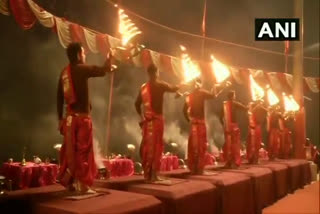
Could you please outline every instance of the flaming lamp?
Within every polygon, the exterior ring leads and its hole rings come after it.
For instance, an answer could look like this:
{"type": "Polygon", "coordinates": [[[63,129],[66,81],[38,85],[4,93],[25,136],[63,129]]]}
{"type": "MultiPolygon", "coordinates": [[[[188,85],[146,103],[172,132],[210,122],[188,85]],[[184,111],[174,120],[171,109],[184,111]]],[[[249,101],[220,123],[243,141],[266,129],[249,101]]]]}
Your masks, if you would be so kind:
{"type": "MultiPolygon", "coordinates": [[[[140,54],[143,49],[145,49],[145,46],[141,44],[138,44],[133,40],[139,35],[143,33],[136,26],[124,11],[124,10],[119,8],[118,11],[119,24],[118,31],[121,37],[121,46],[119,46],[111,50],[113,52],[118,52],[123,53],[120,55],[127,55],[126,52],[130,52],[130,55],[126,59],[130,59],[140,54]]],[[[115,67],[117,66],[113,65],[114,69],[117,68],[115,67]]],[[[113,6],[118,7],[118,4],[113,6]]]]}
{"type": "Polygon", "coordinates": [[[191,60],[190,56],[187,54],[186,49],[184,46],[180,45],[180,48],[182,52],[181,56],[181,60],[182,66],[184,73],[184,81],[185,83],[189,83],[197,78],[199,78],[201,74],[200,69],[198,64],[191,60]]]}
{"type": "Polygon", "coordinates": [[[263,88],[259,86],[257,82],[256,82],[251,74],[250,74],[249,78],[250,84],[251,95],[252,99],[254,102],[261,101],[263,98],[265,94],[263,88]]]}
{"type": "Polygon", "coordinates": [[[299,105],[294,99],[292,95],[287,96],[284,92],[283,94],[284,106],[284,112],[285,110],[284,114],[286,118],[290,118],[288,117],[294,118],[296,113],[300,110],[300,106],[299,105]]]}
{"type": "Polygon", "coordinates": [[[271,89],[269,85],[267,85],[267,96],[268,102],[271,107],[276,105],[279,104],[280,100],[279,102],[279,99],[272,89],[271,89]]]}
{"type": "Polygon", "coordinates": [[[217,83],[220,84],[221,84],[227,80],[230,77],[231,73],[228,67],[219,61],[212,55],[211,56],[211,68],[214,75],[217,83]]]}

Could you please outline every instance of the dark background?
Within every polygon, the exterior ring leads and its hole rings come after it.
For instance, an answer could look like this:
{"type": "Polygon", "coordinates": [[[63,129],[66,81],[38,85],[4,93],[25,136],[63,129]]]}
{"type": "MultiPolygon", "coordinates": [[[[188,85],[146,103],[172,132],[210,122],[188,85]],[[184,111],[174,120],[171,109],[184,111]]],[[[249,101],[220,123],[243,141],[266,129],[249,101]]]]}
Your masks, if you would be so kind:
{"type": "MultiPolygon", "coordinates": [[[[27,146],[27,159],[36,154],[43,157],[56,155],[52,146],[63,141],[57,130],[56,96],[58,77],[63,67],[68,64],[65,51],[59,43],[57,35],[50,30],[38,24],[30,30],[24,32],[15,22],[13,17],[0,15],[1,32],[0,37],[0,141],[0,162],[10,157],[20,161],[23,147],[27,146]]],[[[241,0],[207,0],[207,36],[227,41],[283,52],[284,42],[255,42],[254,37],[254,18],[293,18],[293,0],[241,0]]],[[[146,79],[146,74],[140,69],[127,65],[121,65],[115,76],[111,129],[111,143],[108,151],[116,153],[125,153],[127,143],[131,143],[138,146],[141,138],[138,120],[134,107],[134,101],[140,86],[146,79]]],[[[203,9],[203,1],[187,0],[123,0],[122,3],[131,10],[147,18],[176,29],[200,35],[203,9]]],[[[102,0],[38,0],[37,2],[49,11],[58,16],[63,16],[72,21],[99,31],[116,36],[117,12],[111,5],[102,0]]],[[[212,53],[223,62],[230,65],[280,72],[284,72],[284,57],[245,49],[212,41],[206,41],[205,58],[212,53]]],[[[174,55],[180,54],[178,45],[182,44],[187,47],[193,58],[200,58],[201,39],[169,31],[158,27],[134,17],[131,17],[143,32],[143,41],[150,48],[157,51],[174,55]]],[[[109,89],[109,77],[90,79],[90,92],[92,96],[93,114],[95,129],[95,138],[105,150],[105,128],[109,89]]],[[[179,143],[181,153],[187,143],[188,126],[182,115],[183,99],[175,100],[172,95],[167,95],[165,105],[166,128],[165,140],[179,143]]],[[[304,56],[319,57],[319,0],[306,0],[304,7],[304,56]]],[[[208,137],[210,144],[214,142],[219,148],[223,143],[222,127],[217,117],[226,94],[222,94],[217,100],[208,102],[207,107],[208,137]]],[[[319,94],[306,94],[313,102],[306,101],[307,135],[315,144],[319,145],[319,94]]],[[[319,60],[304,59],[304,76],[319,77],[319,60]]],[[[247,86],[233,85],[238,94],[237,98],[245,104],[250,100],[247,86]]],[[[247,116],[240,113],[239,118],[242,134],[242,140],[245,140],[247,129],[247,116]]],[[[88,55],[88,63],[98,64],[104,60],[98,55],[88,55]]],[[[169,74],[161,73],[161,78],[173,83],[180,82],[177,78],[169,74]]],[[[293,70],[289,60],[289,73],[293,70]]]]}

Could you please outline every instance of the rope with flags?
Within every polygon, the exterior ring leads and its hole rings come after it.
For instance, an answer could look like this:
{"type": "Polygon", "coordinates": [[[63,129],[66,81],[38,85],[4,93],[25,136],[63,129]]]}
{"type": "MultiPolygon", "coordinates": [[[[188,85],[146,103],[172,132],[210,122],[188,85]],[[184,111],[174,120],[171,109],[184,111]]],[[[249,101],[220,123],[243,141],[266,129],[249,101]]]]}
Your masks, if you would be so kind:
{"type": "MultiPolygon", "coordinates": [[[[32,0],[0,0],[0,13],[6,15],[12,15],[15,19],[19,26],[26,30],[31,28],[37,21],[45,27],[52,28],[57,35],[62,46],[65,47],[72,42],[81,42],[88,52],[106,54],[110,48],[115,48],[121,45],[121,40],[106,34],[104,34],[56,16],[43,9],[32,0]]],[[[293,86],[291,74],[279,72],[271,72],[255,69],[234,67],[225,64],[231,72],[230,79],[239,84],[248,83],[250,73],[257,80],[269,85],[277,92],[290,92],[293,86]]],[[[143,49],[140,54],[133,58],[125,57],[130,54],[123,52],[116,55],[116,59],[130,63],[136,66],[145,68],[153,62],[161,71],[169,72],[183,80],[183,67],[180,57],[171,56],[148,49],[143,49]]],[[[304,77],[304,90],[319,93],[320,85],[319,77],[304,77]]],[[[211,62],[199,61],[195,63],[199,65],[201,73],[205,75],[212,75],[211,66],[211,62]]],[[[205,33],[205,25],[206,13],[204,13],[202,25],[204,35],[205,33]]],[[[204,11],[206,11],[206,2],[205,3],[204,11]]]]}

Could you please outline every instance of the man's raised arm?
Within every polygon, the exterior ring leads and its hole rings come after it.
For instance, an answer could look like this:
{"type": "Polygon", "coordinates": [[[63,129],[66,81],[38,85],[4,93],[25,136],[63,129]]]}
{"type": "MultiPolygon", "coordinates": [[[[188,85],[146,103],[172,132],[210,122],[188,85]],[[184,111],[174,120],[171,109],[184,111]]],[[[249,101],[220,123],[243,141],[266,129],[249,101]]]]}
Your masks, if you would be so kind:
{"type": "Polygon", "coordinates": [[[163,82],[162,81],[161,85],[164,90],[165,91],[170,93],[174,93],[178,91],[179,90],[181,86],[179,85],[173,85],[163,82]]]}
{"type": "Polygon", "coordinates": [[[248,107],[241,103],[236,101],[233,101],[233,105],[237,108],[241,110],[247,111],[248,109],[248,107]]]}
{"type": "Polygon", "coordinates": [[[85,74],[88,78],[91,77],[99,77],[103,76],[108,72],[112,72],[111,67],[112,56],[109,54],[107,57],[103,66],[87,65],[84,64],[78,65],[79,67],[85,74]]]}

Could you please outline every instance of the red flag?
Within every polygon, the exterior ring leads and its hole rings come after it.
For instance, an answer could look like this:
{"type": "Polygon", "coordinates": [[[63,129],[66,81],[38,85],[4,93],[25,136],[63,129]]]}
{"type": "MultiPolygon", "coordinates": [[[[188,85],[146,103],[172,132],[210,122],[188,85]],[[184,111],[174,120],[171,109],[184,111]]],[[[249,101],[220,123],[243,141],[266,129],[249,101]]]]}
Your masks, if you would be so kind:
{"type": "Polygon", "coordinates": [[[289,53],[289,41],[284,41],[285,43],[285,52],[284,50],[285,54],[287,54],[289,53]]]}
{"type": "Polygon", "coordinates": [[[204,7],[203,17],[202,24],[202,35],[205,36],[206,34],[206,10],[207,12],[206,6],[207,0],[205,0],[204,7]]]}

